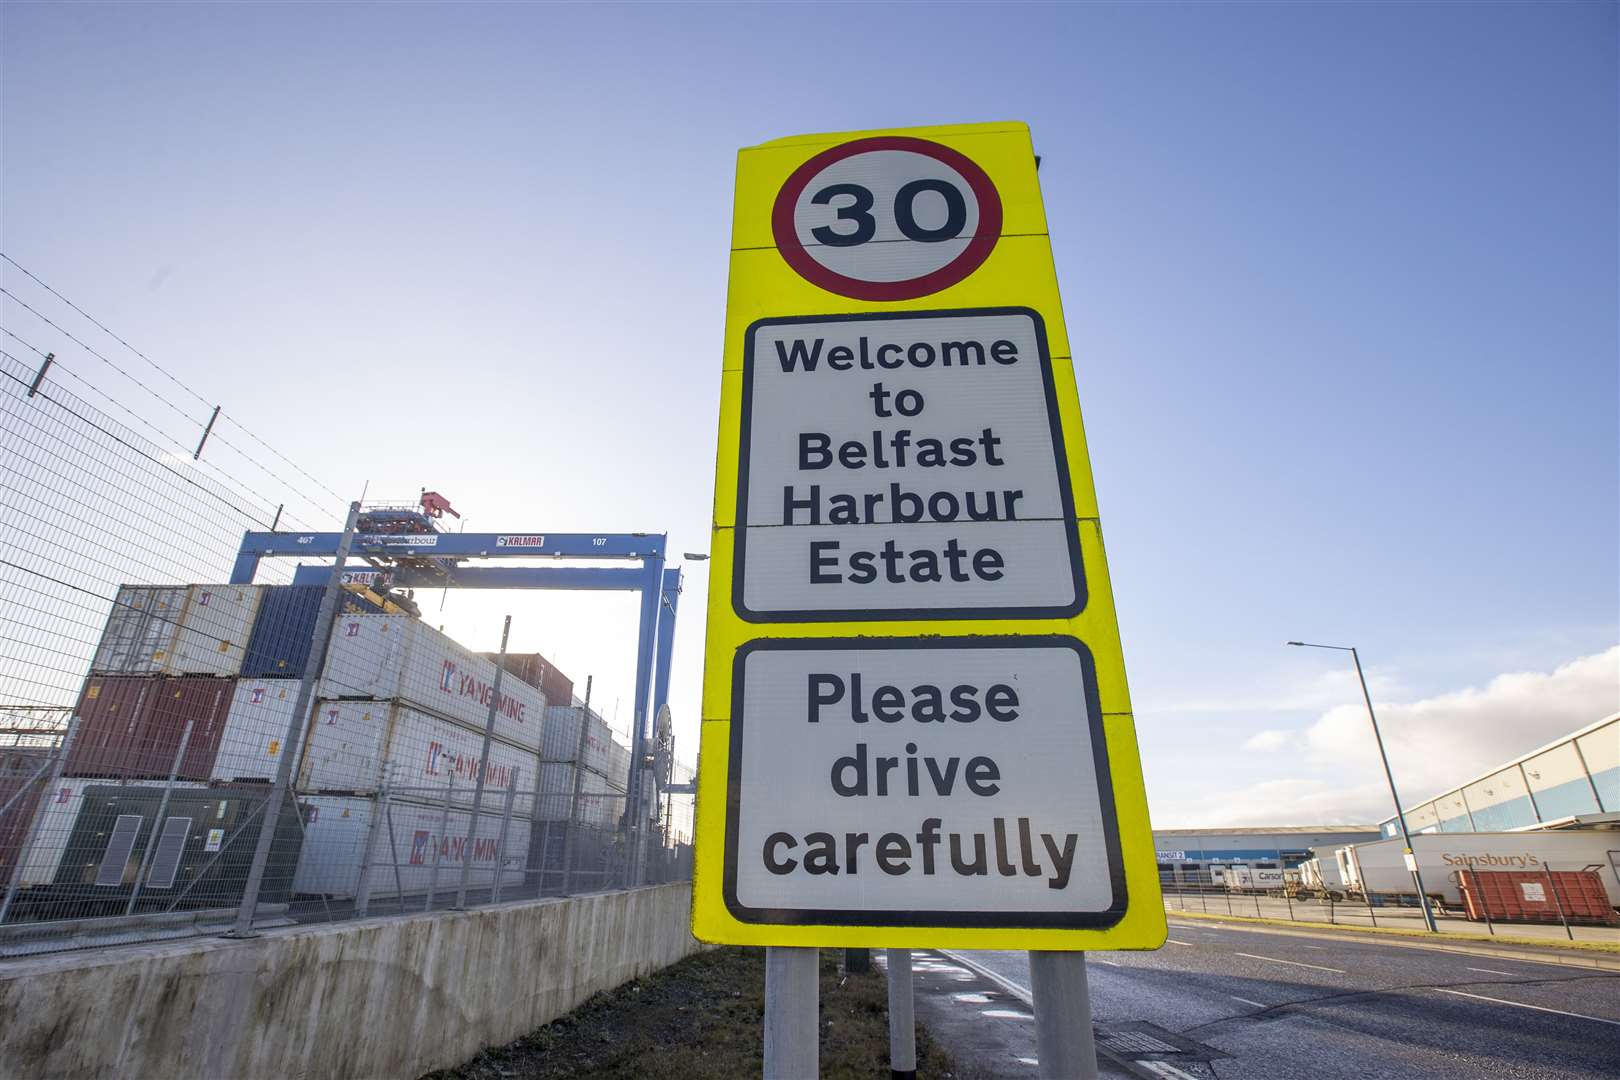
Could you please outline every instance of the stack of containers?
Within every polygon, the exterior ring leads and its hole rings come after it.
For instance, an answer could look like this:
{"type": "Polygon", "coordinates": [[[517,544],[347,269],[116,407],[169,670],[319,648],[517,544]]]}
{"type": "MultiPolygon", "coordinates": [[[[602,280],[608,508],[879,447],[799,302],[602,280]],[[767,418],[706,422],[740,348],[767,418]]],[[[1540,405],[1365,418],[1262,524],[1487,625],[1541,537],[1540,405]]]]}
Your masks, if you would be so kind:
{"type": "Polygon", "coordinates": [[[242,659],[266,590],[261,585],[195,584],[168,586],[121,585],[92,660],[90,672],[76,709],[78,724],[63,769],[63,781],[39,806],[23,884],[48,884],[75,828],[81,802],[73,796],[89,781],[145,787],[167,785],[172,770],[178,788],[201,788],[211,781],[258,778],[267,772],[260,759],[278,749],[226,737],[242,659]]]}
{"type": "Polygon", "coordinates": [[[464,860],[470,859],[478,886],[487,888],[500,866],[505,884],[521,883],[525,866],[546,700],[540,690],[508,675],[502,682],[484,778],[482,812],[472,845],[466,844],[496,666],[411,616],[348,613],[335,623],[298,777],[301,800],[308,808],[305,846],[295,882],[295,892],[346,898],[357,894],[368,838],[374,836],[368,892],[373,896],[420,893],[432,887],[434,864],[439,868],[438,888],[453,883],[464,860]],[[372,826],[385,779],[388,787],[388,812],[372,826]],[[516,793],[503,846],[501,833],[508,791],[516,793]]]}
{"type": "Polygon", "coordinates": [[[619,742],[599,714],[580,705],[547,707],[541,756],[540,793],[536,816],[539,821],[569,822],[577,769],[581,799],[572,819],[582,827],[602,829],[615,827],[622,813],[628,778],[630,751],[619,742]]]}
{"type": "Polygon", "coordinates": [[[131,586],[121,586],[91,664],[91,671],[77,707],[78,727],[63,771],[67,776],[127,781],[166,780],[174,769],[177,780],[192,782],[253,777],[264,771],[257,761],[218,760],[245,650],[263,598],[264,587],[247,585],[131,586]]]}

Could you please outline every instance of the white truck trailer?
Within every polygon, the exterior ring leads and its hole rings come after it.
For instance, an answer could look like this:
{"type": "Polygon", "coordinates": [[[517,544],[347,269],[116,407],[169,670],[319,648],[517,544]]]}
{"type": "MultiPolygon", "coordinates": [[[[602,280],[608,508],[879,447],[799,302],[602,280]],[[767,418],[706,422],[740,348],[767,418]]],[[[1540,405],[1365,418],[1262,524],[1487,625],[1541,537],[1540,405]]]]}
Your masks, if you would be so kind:
{"type": "MultiPolygon", "coordinates": [[[[1497,833],[1429,833],[1412,836],[1412,846],[1427,895],[1451,908],[1462,906],[1459,878],[1469,870],[1566,871],[1597,869],[1612,903],[1620,908],[1620,832],[1609,830],[1559,830],[1497,833]]],[[[1338,869],[1350,892],[1417,896],[1411,874],[1405,862],[1403,842],[1398,838],[1338,848],[1334,854],[1338,869]]]]}
{"type": "Polygon", "coordinates": [[[1299,867],[1299,893],[1303,895],[1342,900],[1347,895],[1348,887],[1338,861],[1330,852],[1326,857],[1318,856],[1301,863],[1299,867]]]}

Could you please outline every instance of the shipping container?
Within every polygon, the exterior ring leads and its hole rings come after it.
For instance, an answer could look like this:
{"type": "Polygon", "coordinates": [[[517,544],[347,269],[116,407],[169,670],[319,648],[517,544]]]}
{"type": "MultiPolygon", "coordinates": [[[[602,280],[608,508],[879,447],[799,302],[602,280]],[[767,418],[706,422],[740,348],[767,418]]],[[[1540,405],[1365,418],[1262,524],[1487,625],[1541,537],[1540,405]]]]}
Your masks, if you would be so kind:
{"type": "Polygon", "coordinates": [[[548,706],[545,711],[541,758],[548,763],[574,762],[581,752],[581,726],[585,727],[583,765],[587,771],[596,773],[608,779],[611,786],[623,791],[627,783],[629,752],[616,738],[612,730],[593,710],[588,714],[582,706],[548,706]]]}
{"type": "Polygon", "coordinates": [[[52,750],[48,747],[9,747],[0,751],[0,807],[5,807],[0,812],[0,890],[10,881],[11,871],[20,853],[46,784],[53,761],[52,750]]]}
{"type": "MultiPolygon", "coordinates": [[[[51,905],[71,904],[74,915],[120,913],[136,879],[147,846],[155,836],[158,843],[142,882],[143,907],[165,908],[184,894],[184,908],[229,905],[239,898],[258,835],[256,811],[266,792],[179,782],[171,788],[163,822],[156,821],[166,783],[150,781],[117,784],[63,778],[41,807],[19,883],[26,891],[24,905],[49,918],[51,905]],[[108,911],[89,911],[84,905],[117,900],[108,911]]],[[[284,902],[302,836],[290,800],[278,823],[266,876],[265,902],[284,902]]]]}
{"type": "MultiPolygon", "coordinates": [[[[267,586],[247,647],[241,668],[241,676],[259,678],[274,677],[293,678],[304,676],[311,652],[317,617],[325,591],[325,586],[267,586]]],[[[339,614],[380,614],[384,609],[359,588],[346,590],[340,601],[339,614]]]]}
{"type": "MultiPolygon", "coordinates": [[[[1455,908],[1463,904],[1459,881],[1463,870],[1580,870],[1595,866],[1612,905],[1620,906],[1620,878],[1616,872],[1620,859],[1620,833],[1604,830],[1560,830],[1499,833],[1437,833],[1414,835],[1411,840],[1427,894],[1455,908]]],[[[1404,846],[1398,838],[1345,847],[1336,852],[1348,885],[1358,893],[1401,894],[1416,898],[1412,876],[1403,859],[1404,846]]]]}
{"type": "MultiPolygon", "coordinates": [[[[361,698],[379,700],[399,699],[481,731],[485,724],[493,688],[495,665],[409,615],[347,615],[336,623],[319,692],[322,699],[361,698]]],[[[496,715],[495,736],[513,745],[536,750],[540,749],[545,698],[542,692],[518,679],[503,679],[496,715]]]]}
{"type": "Polygon", "coordinates": [[[444,811],[436,807],[392,802],[372,830],[377,800],[358,796],[300,796],[300,802],[306,806],[306,834],[294,884],[294,893],[340,899],[355,898],[369,838],[372,845],[368,894],[373,898],[425,894],[431,886],[441,893],[458,887],[463,858],[470,854],[472,871],[470,883],[475,888],[490,888],[499,867],[504,888],[522,884],[529,846],[531,806],[519,799],[509,820],[503,817],[504,797],[491,812],[482,812],[471,844],[466,843],[472,815],[463,811],[444,811]],[[506,827],[504,847],[501,842],[503,821],[506,827]]]}
{"type": "MultiPolygon", "coordinates": [[[[32,844],[28,847],[19,884],[24,887],[54,883],[83,804],[85,792],[92,787],[111,786],[100,780],[63,777],[50,787],[31,822],[32,844]]],[[[136,782],[120,785],[125,787],[148,786],[151,782],[136,782]]],[[[185,784],[176,786],[197,789],[203,785],[185,784]]],[[[160,788],[165,785],[159,782],[155,785],[160,788]]]]}
{"type": "Polygon", "coordinates": [[[209,780],[236,684],[234,679],[205,676],[94,676],[87,680],[77,708],[78,723],[64,771],[68,776],[120,779],[167,779],[183,738],[187,743],[176,774],[182,780],[209,780]],[[185,734],[188,721],[192,724],[189,739],[185,734]]]}
{"type": "Polygon", "coordinates": [[[1597,871],[1489,871],[1467,870],[1459,880],[1467,916],[1473,920],[1485,920],[1614,925],[1620,924],[1620,917],[1610,903],[1597,871]]]}
{"type": "Polygon", "coordinates": [[[121,586],[91,664],[92,673],[139,675],[164,674],[193,674],[231,676],[238,674],[264,591],[264,586],[223,584],[179,586],[121,586]]]}
{"type": "Polygon", "coordinates": [[[493,662],[499,661],[505,670],[531,686],[541,690],[549,704],[555,706],[566,706],[573,703],[573,682],[539,653],[506,653],[503,660],[499,654],[486,652],[478,654],[493,662]]]}
{"type": "Polygon", "coordinates": [[[235,680],[204,676],[152,677],[112,676],[90,678],[80,705],[80,726],[69,755],[64,775],[134,780],[167,779],[183,738],[187,743],[175,776],[183,781],[273,781],[296,701],[298,684],[287,680],[235,680]],[[188,739],[185,733],[187,720],[193,725],[188,739]]]}
{"type": "MultiPolygon", "coordinates": [[[[586,769],[579,776],[580,797],[572,820],[582,826],[599,829],[617,828],[625,806],[624,788],[613,786],[608,779],[586,769]]],[[[540,798],[535,809],[539,820],[570,821],[570,807],[574,805],[574,766],[570,764],[547,763],[540,766],[540,798]]]]}
{"type": "MultiPolygon", "coordinates": [[[[482,734],[400,702],[343,700],[318,703],[299,774],[299,791],[368,794],[376,792],[386,769],[391,788],[401,797],[436,802],[453,782],[452,799],[457,806],[472,804],[482,752],[482,734]]],[[[506,790],[533,791],[537,777],[537,753],[492,738],[485,776],[485,806],[502,800],[506,790]]]]}
{"type": "MultiPolygon", "coordinates": [[[[224,781],[272,782],[276,777],[296,705],[299,682],[285,679],[242,679],[236,681],[224,727],[215,758],[206,776],[196,778],[224,781]]],[[[293,746],[304,733],[300,724],[293,746]]]]}

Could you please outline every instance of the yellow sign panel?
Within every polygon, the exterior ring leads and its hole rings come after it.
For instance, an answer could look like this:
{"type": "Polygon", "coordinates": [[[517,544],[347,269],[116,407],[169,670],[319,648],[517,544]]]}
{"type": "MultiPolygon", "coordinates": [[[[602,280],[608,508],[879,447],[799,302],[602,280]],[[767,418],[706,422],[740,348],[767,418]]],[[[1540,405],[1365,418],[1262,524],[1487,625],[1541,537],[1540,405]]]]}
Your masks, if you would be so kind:
{"type": "Polygon", "coordinates": [[[1028,128],[1008,123],[795,137],[743,150],[739,158],[724,357],[702,723],[693,931],[703,941],[757,945],[1025,949],[1157,948],[1165,923],[1131,711],[1078,400],[1028,128]]]}

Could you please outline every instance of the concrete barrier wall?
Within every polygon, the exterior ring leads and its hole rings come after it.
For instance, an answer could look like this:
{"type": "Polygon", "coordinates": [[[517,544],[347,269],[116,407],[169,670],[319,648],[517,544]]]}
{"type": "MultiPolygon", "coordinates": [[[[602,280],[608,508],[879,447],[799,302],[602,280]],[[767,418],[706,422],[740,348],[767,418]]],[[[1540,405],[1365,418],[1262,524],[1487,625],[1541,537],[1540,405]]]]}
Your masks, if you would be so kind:
{"type": "Polygon", "coordinates": [[[689,934],[690,885],[677,884],[562,899],[517,902],[464,912],[359,920],[329,926],[280,929],[248,941],[209,940],[158,944],[0,964],[0,1077],[155,1077],[206,1080],[408,1078],[465,1061],[484,1047],[504,1044],[563,1014],[593,995],[669,965],[702,947],[689,934]]]}

